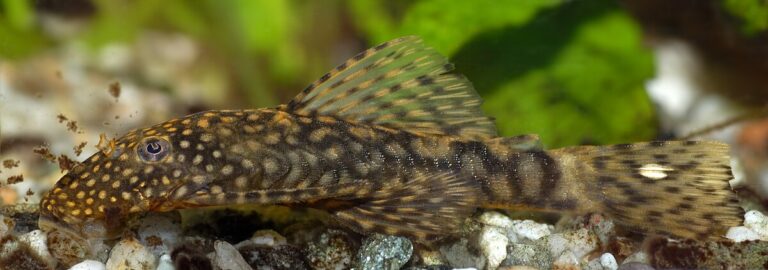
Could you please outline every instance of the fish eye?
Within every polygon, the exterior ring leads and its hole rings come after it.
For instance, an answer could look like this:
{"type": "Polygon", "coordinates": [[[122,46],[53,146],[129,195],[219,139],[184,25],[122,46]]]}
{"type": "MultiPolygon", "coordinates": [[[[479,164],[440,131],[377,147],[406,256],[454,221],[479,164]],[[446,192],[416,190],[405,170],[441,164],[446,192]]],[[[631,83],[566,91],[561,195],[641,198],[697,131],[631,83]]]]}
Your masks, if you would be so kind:
{"type": "Polygon", "coordinates": [[[146,146],[146,151],[151,154],[158,154],[163,150],[162,146],[159,143],[155,142],[151,142],[153,143],[148,143],[146,146]]]}
{"type": "Polygon", "coordinates": [[[137,148],[137,154],[143,161],[148,162],[155,162],[163,160],[169,154],[170,150],[170,143],[164,139],[155,137],[151,137],[143,140],[141,144],[137,148]]]}

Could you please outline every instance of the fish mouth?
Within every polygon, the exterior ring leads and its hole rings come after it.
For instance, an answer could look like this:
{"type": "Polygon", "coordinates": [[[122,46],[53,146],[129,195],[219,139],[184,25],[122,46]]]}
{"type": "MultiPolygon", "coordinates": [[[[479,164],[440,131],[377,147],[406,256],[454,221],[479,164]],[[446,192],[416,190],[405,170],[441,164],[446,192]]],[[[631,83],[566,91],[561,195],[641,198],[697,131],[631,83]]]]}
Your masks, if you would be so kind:
{"type": "Polygon", "coordinates": [[[59,218],[54,215],[44,214],[40,214],[38,221],[38,226],[41,230],[50,234],[53,232],[66,235],[74,240],[84,241],[97,240],[106,240],[116,238],[121,235],[115,232],[122,232],[120,231],[112,231],[108,230],[106,224],[102,221],[95,220],[83,221],[79,223],[68,223],[59,218]]]}
{"type": "Polygon", "coordinates": [[[38,225],[40,230],[44,231],[47,236],[47,242],[49,247],[49,251],[54,258],[60,262],[77,262],[87,258],[93,258],[96,253],[93,243],[93,239],[88,238],[83,234],[81,230],[70,224],[65,223],[54,217],[46,215],[41,215],[38,221],[38,225]]]}
{"type": "Polygon", "coordinates": [[[69,224],[63,222],[57,218],[51,216],[45,215],[40,215],[38,222],[38,227],[43,231],[47,233],[62,233],[72,239],[82,241],[87,241],[80,229],[76,228],[69,224]]]}

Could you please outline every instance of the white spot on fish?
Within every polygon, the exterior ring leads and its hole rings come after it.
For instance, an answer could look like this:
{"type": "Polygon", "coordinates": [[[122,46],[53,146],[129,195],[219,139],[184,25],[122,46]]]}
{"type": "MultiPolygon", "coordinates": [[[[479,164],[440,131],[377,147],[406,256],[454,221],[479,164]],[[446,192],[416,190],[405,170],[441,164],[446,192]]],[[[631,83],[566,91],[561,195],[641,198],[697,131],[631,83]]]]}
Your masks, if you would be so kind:
{"type": "Polygon", "coordinates": [[[643,176],[648,178],[658,180],[666,178],[668,176],[666,172],[669,171],[674,171],[674,169],[669,167],[656,164],[653,163],[645,165],[639,169],[639,173],[643,176]]]}

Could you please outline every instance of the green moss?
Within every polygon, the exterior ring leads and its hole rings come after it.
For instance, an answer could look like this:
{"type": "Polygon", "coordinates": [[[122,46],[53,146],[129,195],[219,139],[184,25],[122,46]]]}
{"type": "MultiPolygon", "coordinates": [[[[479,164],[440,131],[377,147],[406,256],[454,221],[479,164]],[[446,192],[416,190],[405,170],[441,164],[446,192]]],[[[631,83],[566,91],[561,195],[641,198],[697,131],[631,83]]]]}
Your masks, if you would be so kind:
{"type": "Polygon", "coordinates": [[[755,35],[768,29],[768,1],[762,0],[722,0],[723,7],[727,12],[736,17],[741,21],[741,28],[742,32],[748,35],[755,35]]]}

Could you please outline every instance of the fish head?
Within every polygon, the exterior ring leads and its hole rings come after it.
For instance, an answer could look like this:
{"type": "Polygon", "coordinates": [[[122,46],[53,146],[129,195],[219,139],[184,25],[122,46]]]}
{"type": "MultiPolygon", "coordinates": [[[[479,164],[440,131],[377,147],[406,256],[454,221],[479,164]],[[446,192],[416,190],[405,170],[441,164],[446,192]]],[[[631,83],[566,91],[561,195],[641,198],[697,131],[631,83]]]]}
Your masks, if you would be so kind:
{"type": "Polygon", "coordinates": [[[194,158],[189,151],[194,142],[180,135],[190,126],[184,119],[176,119],[147,128],[134,130],[119,138],[113,140],[105,147],[74,167],[58,180],[52,189],[44,195],[40,203],[40,214],[39,225],[42,230],[63,232],[72,236],[86,239],[97,238],[109,239],[119,237],[123,231],[128,218],[150,211],[160,211],[163,206],[167,204],[174,190],[188,181],[191,170],[188,165],[194,158]]]}

